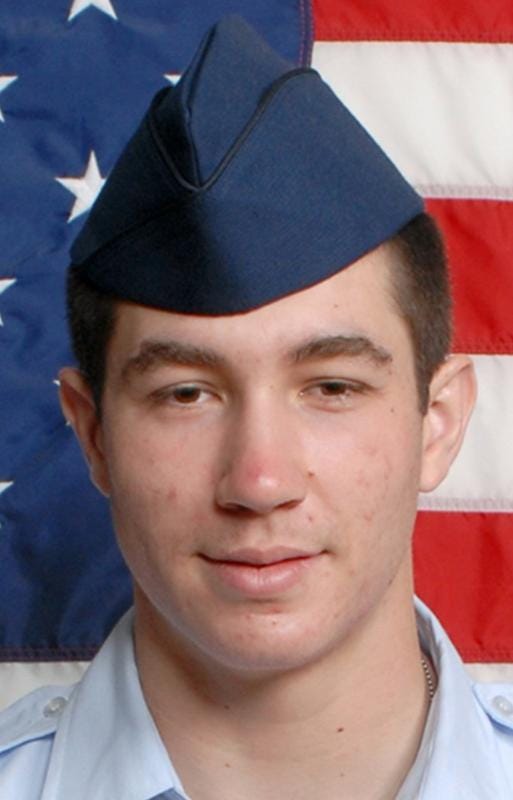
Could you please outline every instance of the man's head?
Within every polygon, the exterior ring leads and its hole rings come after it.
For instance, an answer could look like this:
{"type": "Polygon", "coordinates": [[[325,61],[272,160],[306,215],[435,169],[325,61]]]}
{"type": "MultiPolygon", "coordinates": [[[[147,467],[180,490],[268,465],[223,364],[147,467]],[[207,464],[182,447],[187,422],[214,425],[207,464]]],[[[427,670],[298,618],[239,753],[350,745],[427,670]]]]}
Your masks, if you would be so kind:
{"type": "Polygon", "coordinates": [[[311,71],[290,71],[240,24],[231,22],[210,34],[178,88],[157,97],[148,116],[117,165],[72,252],[74,263],[69,290],[71,327],[82,372],[69,369],[61,373],[62,405],[82,444],[96,486],[109,497],[120,545],[135,579],[138,608],[177,652],[242,671],[283,670],[311,662],[376,622],[376,614],[404,613],[412,590],[410,543],[418,490],[431,491],[444,476],[458,450],[473,399],[474,383],[468,359],[447,356],[450,334],[450,303],[441,241],[419,198],[358,123],[311,71]],[[227,95],[233,74],[239,103],[227,95]]]}
{"type": "Polygon", "coordinates": [[[100,420],[90,390],[78,372],[63,371],[61,388],[64,408],[82,443],[96,486],[109,497],[120,546],[135,580],[139,612],[183,657],[245,672],[267,672],[310,664],[368,627],[380,607],[397,616],[403,613],[411,593],[410,544],[418,491],[433,489],[443,478],[459,446],[472,397],[473,383],[467,359],[455,356],[443,363],[431,380],[426,411],[420,414],[411,335],[393,300],[394,245],[384,244],[327,280],[244,314],[217,316],[178,314],[120,300],[108,350],[100,420]]]}

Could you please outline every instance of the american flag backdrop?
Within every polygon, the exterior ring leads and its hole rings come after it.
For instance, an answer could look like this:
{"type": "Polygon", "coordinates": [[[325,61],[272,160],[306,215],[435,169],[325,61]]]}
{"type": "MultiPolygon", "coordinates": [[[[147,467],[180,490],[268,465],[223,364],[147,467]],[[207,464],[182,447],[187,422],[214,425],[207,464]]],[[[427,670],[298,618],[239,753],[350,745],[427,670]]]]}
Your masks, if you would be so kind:
{"type": "Polygon", "coordinates": [[[508,0],[314,0],[313,7],[305,0],[118,0],[4,0],[0,5],[0,348],[2,360],[0,398],[0,706],[37,684],[75,679],[130,601],[130,583],[113,541],[107,506],[90,484],[75,441],[58,408],[56,378],[59,366],[70,361],[64,317],[63,290],[69,247],[119,153],[157,89],[176,80],[208,26],[225,13],[241,13],[290,61],[314,65],[423,195],[446,234],[456,303],[454,350],[473,354],[480,383],[479,401],[464,448],[450,476],[434,494],[422,496],[414,546],[417,592],[439,615],[471,671],[483,678],[513,679],[513,4],[508,0]]]}

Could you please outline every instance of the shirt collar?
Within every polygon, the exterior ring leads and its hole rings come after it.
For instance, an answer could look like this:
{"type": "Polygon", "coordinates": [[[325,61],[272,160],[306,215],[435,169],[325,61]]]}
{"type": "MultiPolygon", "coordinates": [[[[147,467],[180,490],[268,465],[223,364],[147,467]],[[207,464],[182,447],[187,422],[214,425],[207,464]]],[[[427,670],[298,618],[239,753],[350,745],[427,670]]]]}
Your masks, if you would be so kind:
{"type": "Polygon", "coordinates": [[[115,797],[121,797],[125,800],[155,800],[160,796],[176,798],[185,797],[181,784],[174,770],[143,696],[135,662],[132,633],[133,611],[129,611],[116,626],[74,691],[60,721],[56,735],[46,785],[49,793],[42,796],[56,800],[92,800],[111,800],[115,797]]]}
{"type": "Polygon", "coordinates": [[[433,722],[429,739],[422,751],[425,755],[425,766],[420,784],[418,800],[438,800],[442,797],[461,797],[463,786],[465,800],[508,800],[511,792],[504,783],[502,766],[497,750],[493,728],[487,715],[474,696],[472,684],[456,651],[436,617],[420,600],[416,600],[417,623],[421,647],[430,655],[438,675],[438,686],[432,710],[433,722]]]}

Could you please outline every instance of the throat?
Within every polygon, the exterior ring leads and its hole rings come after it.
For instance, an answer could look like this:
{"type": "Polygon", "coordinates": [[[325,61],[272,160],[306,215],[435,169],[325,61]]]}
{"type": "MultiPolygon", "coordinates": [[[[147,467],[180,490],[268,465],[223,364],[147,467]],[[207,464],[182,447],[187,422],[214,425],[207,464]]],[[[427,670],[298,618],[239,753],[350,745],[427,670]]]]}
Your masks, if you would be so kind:
{"type": "MultiPolygon", "coordinates": [[[[378,687],[370,678],[339,675],[337,686],[328,691],[326,678],[321,702],[313,703],[303,682],[286,686],[284,678],[262,685],[237,702],[191,704],[188,709],[175,702],[171,713],[148,692],[151,709],[161,736],[188,795],[195,800],[304,800],[314,797],[322,800],[393,800],[414,762],[421,741],[430,701],[430,687],[436,679],[431,672],[430,684],[419,656],[416,668],[407,679],[403,676],[398,688],[389,679],[382,676],[378,687]]],[[[169,697],[177,696],[173,690],[169,697]]]]}

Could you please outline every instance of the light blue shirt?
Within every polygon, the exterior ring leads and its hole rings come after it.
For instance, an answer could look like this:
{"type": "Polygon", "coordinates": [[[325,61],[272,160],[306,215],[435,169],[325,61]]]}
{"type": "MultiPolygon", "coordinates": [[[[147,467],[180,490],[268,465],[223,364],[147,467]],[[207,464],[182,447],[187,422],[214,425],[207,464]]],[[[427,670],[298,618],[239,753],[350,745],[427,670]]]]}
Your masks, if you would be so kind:
{"type": "MultiPolygon", "coordinates": [[[[143,696],[135,663],[132,639],[132,616],[130,612],[118,624],[79,683],[72,687],[46,687],[31,693],[0,714],[0,797],[4,800],[182,800],[187,797],[159,735],[143,696]]],[[[417,602],[419,636],[423,649],[430,655],[438,673],[439,683],[417,759],[399,795],[400,800],[513,800],[513,686],[509,684],[476,684],[469,679],[458,656],[436,618],[422,603],[417,602]]]]}

